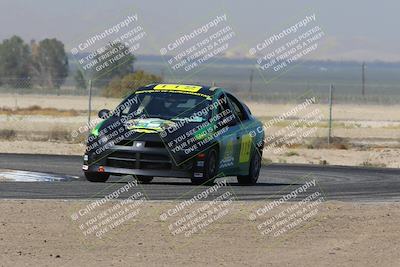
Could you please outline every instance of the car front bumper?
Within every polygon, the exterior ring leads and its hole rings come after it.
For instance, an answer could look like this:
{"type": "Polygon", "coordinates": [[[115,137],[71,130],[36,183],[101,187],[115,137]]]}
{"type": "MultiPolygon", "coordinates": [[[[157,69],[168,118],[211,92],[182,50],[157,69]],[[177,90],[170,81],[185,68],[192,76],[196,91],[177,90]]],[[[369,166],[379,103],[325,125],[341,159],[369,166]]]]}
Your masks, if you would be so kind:
{"type": "Polygon", "coordinates": [[[172,152],[166,149],[164,143],[159,140],[136,141],[134,140],[129,141],[125,141],[114,146],[100,154],[87,152],[84,156],[84,160],[82,168],[84,172],[102,172],[117,175],[130,175],[147,176],[166,177],[185,178],[202,177],[204,172],[204,159],[200,159],[196,157],[188,158],[181,154],[172,154],[172,152]]]}

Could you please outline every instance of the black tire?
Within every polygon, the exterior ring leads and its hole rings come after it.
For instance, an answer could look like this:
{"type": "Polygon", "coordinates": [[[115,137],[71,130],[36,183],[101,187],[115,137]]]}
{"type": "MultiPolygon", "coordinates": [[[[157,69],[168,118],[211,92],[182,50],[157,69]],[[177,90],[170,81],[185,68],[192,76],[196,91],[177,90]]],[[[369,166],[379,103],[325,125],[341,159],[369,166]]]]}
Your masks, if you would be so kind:
{"type": "Polygon", "coordinates": [[[249,175],[237,176],[238,183],[241,185],[252,185],[256,184],[258,179],[261,167],[261,160],[262,158],[261,153],[259,150],[255,150],[251,158],[251,160],[249,168],[249,175]]]}
{"type": "Polygon", "coordinates": [[[151,182],[152,181],[154,177],[150,176],[136,176],[136,180],[141,184],[147,184],[151,182]]]}
{"type": "Polygon", "coordinates": [[[91,172],[85,172],[84,174],[87,180],[91,182],[103,182],[103,183],[107,181],[110,175],[109,173],[105,173],[91,172]]]}
{"type": "Polygon", "coordinates": [[[204,173],[203,177],[200,178],[196,177],[192,177],[191,180],[192,184],[198,185],[202,184],[209,185],[213,184],[215,179],[218,172],[218,164],[219,164],[217,151],[215,148],[211,148],[208,152],[205,160],[204,167],[204,173]]]}

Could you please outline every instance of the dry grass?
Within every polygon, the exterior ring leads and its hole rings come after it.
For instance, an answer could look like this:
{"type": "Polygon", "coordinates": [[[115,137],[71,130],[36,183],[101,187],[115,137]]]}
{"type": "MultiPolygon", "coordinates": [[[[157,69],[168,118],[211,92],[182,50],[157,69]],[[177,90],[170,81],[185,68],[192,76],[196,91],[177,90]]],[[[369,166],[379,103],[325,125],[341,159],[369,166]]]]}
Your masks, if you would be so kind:
{"type": "Polygon", "coordinates": [[[327,142],[327,138],[316,137],[312,138],[308,142],[306,146],[309,149],[337,149],[346,150],[350,148],[350,144],[348,142],[346,138],[334,137],[331,138],[331,142],[328,146],[327,142]]]}
{"type": "Polygon", "coordinates": [[[71,142],[73,138],[72,137],[70,132],[66,130],[59,128],[53,128],[52,130],[48,132],[48,141],[66,141],[71,142]]]}
{"type": "Polygon", "coordinates": [[[33,142],[60,142],[68,144],[80,144],[78,143],[84,144],[86,141],[86,134],[80,134],[75,137],[72,136],[72,132],[68,130],[58,126],[57,126],[47,131],[31,131],[29,132],[25,131],[21,131],[10,129],[0,129],[0,140],[9,141],[21,141],[25,140],[33,142]]]}
{"type": "Polygon", "coordinates": [[[297,152],[293,151],[289,151],[283,154],[288,157],[295,156],[299,156],[299,154],[297,152]]]}
{"type": "Polygon", "coordinates": [[[382,168],[386,167],[386,164],[382,163],[378,163],[372,162],[368,160],[366,161],[365,161],[361,164],[360,165],[360,166],[367,167],[376,168],[374,167],[378,168],[382,168]]]}
{"type": "Polygon", "coordinates": [[[78,111],[73,109],[63,110],[58,109],[54,108],[43,108],[37,105],[33,105],[26,108],[20,108],[14,109],[6,107],[4,107],[0,108],[0,114],[7,115],[33,115],[54,116],[65,116],[67,117],[76,116],[80,115],[84,113],[83,111],[78,111]]]}
{"type": "Polygon", "coordinates": [[[0,132],[0,139],[5,140],[15,140],[17,136],[16,131],[11,129],[1,129],[0,132]]]}

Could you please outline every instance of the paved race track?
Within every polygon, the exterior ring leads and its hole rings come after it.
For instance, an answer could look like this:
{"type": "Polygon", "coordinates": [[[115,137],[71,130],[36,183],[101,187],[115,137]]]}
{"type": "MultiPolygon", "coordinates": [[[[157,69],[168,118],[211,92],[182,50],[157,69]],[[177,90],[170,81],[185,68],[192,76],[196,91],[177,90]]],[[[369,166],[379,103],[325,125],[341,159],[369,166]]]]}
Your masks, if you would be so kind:
{"type": "MultiPolygon", "coordinates": [[[[400,169],[392,169],[328,166],[279,164],[273,164],[262,168],[259,181],[256,186],[239,186],[236,182],[236,177],[227,178],[229,186],[219,189],[218,195],[228,190],[235,195],[237,200],[254,200],[277,199],[303,185],[308,181],[315,179],[316,185],[313,190],[318,191],[325,196],[325,200],[360,201],[400,201],[400,169]]],[[[133,179],[129,176],[121,177],[111,177],[107,183],[89,183],[82,177],[81,166],[82,158],[77,156],[38,155],[30,154],[0,154],[0,169],[11,169],[77,176],[79,179],[62,182],[0,182],[0,198],[65,199],[85,199],[100,198],[118,189],[133,179]]],[[[132,196],[132,190],[141,190],[149,200],[177,200],[189,199],[200,192],[208,188],[204,186],[192,186],[189,180],[169,178],[155,178],[151,184],[141,185],[131,190],[126,194],[122,193],[121,198],[132,196]]]]}

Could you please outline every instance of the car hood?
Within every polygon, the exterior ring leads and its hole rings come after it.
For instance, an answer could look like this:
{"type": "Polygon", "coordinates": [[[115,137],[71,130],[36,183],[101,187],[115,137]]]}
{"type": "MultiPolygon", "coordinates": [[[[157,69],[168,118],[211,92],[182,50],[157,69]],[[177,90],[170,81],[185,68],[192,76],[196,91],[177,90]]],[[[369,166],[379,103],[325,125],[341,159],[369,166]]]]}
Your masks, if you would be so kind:
{"type": "Polygon", "coordinates": [[[128,120],[118,117],[111,117],[96,125],[96,127],[91,131],[92,135],[101,137],[103,134],[108,135],[113,131],[117,131],[121,134],[128,132],[143,133],[153,133],[161,134],[162,139],[170,139],[172,140],[183,134],[190,132],[194,128],[199,128],[197,127],[203,123],[201,122],[192,122],[174,121],[165,119],[157,118],[137,118],[128,120]]]}

